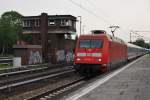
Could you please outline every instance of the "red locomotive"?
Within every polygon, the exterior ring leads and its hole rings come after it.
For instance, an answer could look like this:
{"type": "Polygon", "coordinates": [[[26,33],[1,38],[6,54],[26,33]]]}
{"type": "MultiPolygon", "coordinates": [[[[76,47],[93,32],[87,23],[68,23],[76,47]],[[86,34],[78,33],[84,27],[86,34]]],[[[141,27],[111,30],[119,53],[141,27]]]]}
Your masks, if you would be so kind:
{"type": "MultiPolygon", "coordinates": [[[[129,58],[128,56],[129,48],[126,43],[122,40],[118,38],[108,35],[105,31],[101,30],[96,30],[91,32],[94,34],[88,35],[81,35],[78,40],[76,45],[75,52],[74,63],[74,67],[77,71],[83,75],[87,76],[93,74],[94,74],[97,72],[105,72],[109,71],[113,69],[119,65],[123,64],[123,63],[127,62],[128,58],[129,58]]],[[[130,49],[132,48],[133,49],[131,45],[130,48],[130,49]]],[[[134,51],[134,57],[135,55],[135,53],[134,51]]],[[[143,49],[141,48],[139,49],[142,49],[141,52],[143,49]]],[[[138,55],[139,57],[141,54],[138,55]]],[[[138,50],[139,53],[140,50],[138,50]]],[[[135,50],[131,50],[133,51],[135,50]]],[[[136,53],[137,54],[137,51],[136,53]]]]}

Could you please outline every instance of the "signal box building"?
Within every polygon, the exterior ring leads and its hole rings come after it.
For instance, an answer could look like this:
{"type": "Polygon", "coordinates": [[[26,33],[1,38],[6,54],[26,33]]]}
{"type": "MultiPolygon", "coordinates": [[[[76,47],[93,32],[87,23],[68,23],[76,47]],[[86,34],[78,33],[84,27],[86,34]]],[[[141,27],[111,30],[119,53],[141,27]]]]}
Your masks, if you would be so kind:
{"type": "Polygon", "coordinates": [[[29,34],[32,36],[32,40],[29,43],[29,44],[34,45],[42,45],[42,54],[44,59],[49,62],[49,61],[55,63],[62,60],[64,57],[64,60],[66,60],[64,56],[62,56],[62,54],[57,54],[61,51],[64,50],[64,52],[66,52],[65,50],[70,49],[70,50],[74,48],[74,40],[71,39],[71,35],[76,33],[76,17],[75,17],[71,15],[49,15],[46,13],[42,13],[41,15],[37,16],[26,16],[22,17],[23,23],[22,22],[23,28],[23,34],[25,35],[29,34]],[[61,57],[59,56],[61,55],[61,57]]]}

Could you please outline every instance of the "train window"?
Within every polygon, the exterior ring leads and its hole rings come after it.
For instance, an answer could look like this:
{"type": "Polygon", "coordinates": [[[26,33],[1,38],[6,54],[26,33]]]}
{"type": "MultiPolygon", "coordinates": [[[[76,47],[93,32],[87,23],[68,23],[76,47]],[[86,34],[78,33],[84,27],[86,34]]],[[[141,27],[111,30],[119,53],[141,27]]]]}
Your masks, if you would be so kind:
{"type": "Polygon", "coordinates": [[[80,40],[80,48],[90,48],[91,42],[90,44],[90,40],[80,40]]]}
{"type": "Polygon", "coordinates": [[[102,44],[103,44],[102,40],[80,40],[80,48],[102,48],[102,44]]]}
{"type": "Polygon", "coordinates": [[[91,48],[101,48],[102,46],[102,41],[100,40],[92,40],[91,43],[91,48]]]}

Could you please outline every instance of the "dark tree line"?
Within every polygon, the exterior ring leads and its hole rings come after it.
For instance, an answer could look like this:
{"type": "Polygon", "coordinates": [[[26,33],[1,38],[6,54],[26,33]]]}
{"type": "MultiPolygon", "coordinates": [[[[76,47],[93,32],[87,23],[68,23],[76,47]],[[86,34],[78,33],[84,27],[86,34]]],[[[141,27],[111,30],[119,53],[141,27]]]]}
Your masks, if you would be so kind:
{"type": "Polygon", "coordinates": [[[134,42],[132,43],[141,47],[142,47],[150,49],[150,44],[145,42],[144,39],[140,38],[138,39],[134,42]]]}

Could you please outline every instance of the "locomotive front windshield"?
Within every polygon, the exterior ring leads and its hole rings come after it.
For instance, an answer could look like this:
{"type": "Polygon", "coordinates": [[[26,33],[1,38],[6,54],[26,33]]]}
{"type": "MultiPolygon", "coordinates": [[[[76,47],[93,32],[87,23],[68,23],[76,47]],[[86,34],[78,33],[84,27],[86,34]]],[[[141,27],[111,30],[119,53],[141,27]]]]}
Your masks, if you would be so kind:
{"type": "Polygon", "coordinates": [[[79,45],[80,48],[102,48],[103,43],[102,40],[80,40],[79,45]]]}

